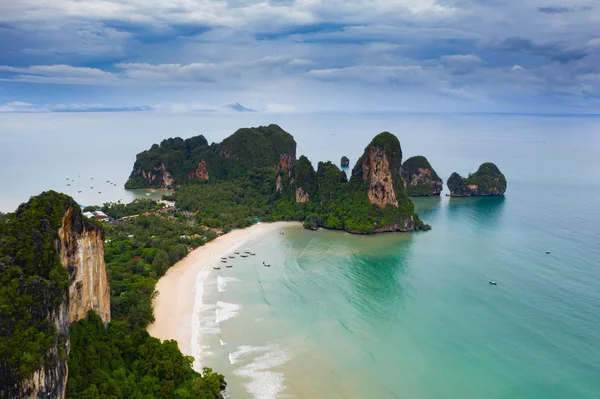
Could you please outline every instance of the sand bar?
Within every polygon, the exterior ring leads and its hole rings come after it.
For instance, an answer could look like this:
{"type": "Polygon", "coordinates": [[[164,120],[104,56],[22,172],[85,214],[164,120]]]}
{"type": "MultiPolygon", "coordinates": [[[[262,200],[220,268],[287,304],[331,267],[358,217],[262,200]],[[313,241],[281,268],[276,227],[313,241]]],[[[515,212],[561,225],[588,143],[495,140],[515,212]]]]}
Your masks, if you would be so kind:
{"type": "Polygon", "coordinates": [[[183,259],[170,268],[167,272],[158,282],[156,286],[158,295],[153,302],[155,322],[148,326],[148,332],[153,336],[162,340],[169,339],[176,340],[183,354],[194,356],[192,345],[192,324],[196,293],[196,283],[202,284],[202,275],[206,276],[213,271],[214,266],[221,265],[220,258],[228,255],[238,249],[243,250],[246,243],[267,233],[287,227],[302,225],[298,222],[276,222],[274,223],[259,223],[244,229],[235,230],[216,239],[196,249],[183,259]]]}

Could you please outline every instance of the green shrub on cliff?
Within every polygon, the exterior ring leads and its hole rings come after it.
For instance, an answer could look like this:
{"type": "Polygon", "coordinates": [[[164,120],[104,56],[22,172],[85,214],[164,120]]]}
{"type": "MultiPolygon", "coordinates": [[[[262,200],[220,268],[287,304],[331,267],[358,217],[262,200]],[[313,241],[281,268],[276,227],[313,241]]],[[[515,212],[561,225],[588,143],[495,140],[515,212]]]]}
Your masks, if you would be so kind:
{"type": "Polygon", "coordinates": [[[4,388],[28,376],[40,367],[46,360],[49,349],[57,343],[58,333],[51,317],[61,304],[70,281],[66,270],[63,266],[56,248],[59,228],[66,211],[69,207],[79,209],[73,198],[53,191],[48,191],[30,199],[27,203],[21,204],[15,213],[3,218],[0,229],[0,321],[0,381],[4,388]]]}
{"type": "Polygon", "coordinates": [[[178,348],[176,341],[168,340],[163,342],[150,336],[145,330],[132,330],[127,323],[114,321],[106,328],[98,316],[93,312],[89,312],[88,318],[73,324],[71,331],[71,343],[72,347],[69,359],[69,376],[67,388],[67,398],[83,398],[87,399],[104,398],[193,398],[214,399],[219,398],[224,379],[222,375],[214,373],[211,369],[205,368],[202,374],[195,372],[192,368],[192,358],[182,355],[178,348]]]}
{"type": "Polygon", "coordinates": [[[465,182],[466,185],[477,185],[479,193],[495,193],[497,192],[503,194],[506,190],[507,183],[505,177],[495,164],[490,162],[482,164],[475,173],[469,175],[465,182]]]}
{"type": "Polygon", "coordinates": [[[202,182],[194,179],[179,187],[171,197],[180,209],[194,213],[197,221],[205,225],[224,229],[249,226],[256,218],[263,221],[286,220],[305,221],[308,215],[316,216],[307,226],[317,223],[321,228],[343,229],[357,233],[371,233],[388,225],[410,230],[410,220],[415,220],[415,225],[420,227],[420,222],[414,213],[414,207],[406,192],[401,176],[402,152],[398,138],[389,132],[381,133],[374,138],[354,168],[349,182],[345,172],[330,162],[319,162],[316,172],[309,160],[303,155],[295,162],[295,143],[293,137],[274,124],[267,127],[241,129],[218,145],[214,144],[202,155],[213,154],[214,159],[203,158],[211,178],[202,182]],[[368,196],[369,183],[363,179],[363,161],[372,150],[385,155],[392,175],[392,185],[399,206],[383,209],[371,203],[368,196]],[[296,194],[309,201],[296,202],[296,194]]]}
{"type": "Polygon", "coordinates": [[[452,196],[495,196],[504,194],[507,187],[507,182],[505,177],[495,164],[488,162],[481,165],[475,173],[469,174],[468,178],[463,178],[455,172],[449,178],[447,184],[452,196]]]}
{"type": "Polygon", "coordinates": [[[243,178],[250,172],[256,169],[275,166],[284,163],[291,167],[291,161],[295,158],[296,144],[292,136],[276,125],[271,125],[240,129],[220,143],[209,145],[203,136],[198,136],[187,139],[175,138],[165,140],[159,145],[155,144],[148,150],[137,155],[133,170],[125,186],[127,188],[162,187],[164,183],[162,178],[164,171],[168,172],[174,180],[173,186],[177,187],[195,179],[193,174],[202,161],[210,180],[225,180],[243,178]],[[290,160],[280,159],[283,154],[289,155],[290,160]]]}

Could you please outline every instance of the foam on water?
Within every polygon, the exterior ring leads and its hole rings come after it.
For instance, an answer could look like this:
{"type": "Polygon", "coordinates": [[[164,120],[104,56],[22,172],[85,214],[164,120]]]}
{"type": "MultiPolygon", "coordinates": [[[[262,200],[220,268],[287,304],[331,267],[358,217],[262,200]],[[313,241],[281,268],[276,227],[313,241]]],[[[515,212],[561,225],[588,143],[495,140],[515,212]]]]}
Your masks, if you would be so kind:
{"type": "Polygon", "coordinates": [[[217,288],[218,292],[225,292],[227,287],[228,283],[233,282],[240,282],[242,281],[238,279],[233,277],[222,277],[220,274],[217,278],[217,288]]]}
{"type": "Polygon", "coordinates": [[[241,377],[251,379],[244,386],[248,392],[256,399],[275,399],[280,397],[280,395],[285,388],[283,373],[271,371],[270,369],[281,366],[291,359],[291,355],[282,350],[276,345],[265,347],[240,347],[240,351],[234,353],[239,355],[229,359],[233,360],[232,364],[237,361],[243,356],[258,352],[267,352],[262,355],[254,358],[252,362],[235,370],[234,374],[241,377]]]}
{"type": "Polygon", "coordinates": [[[218,326],[222,322],[232,318],[238,315],[239,311],[241,308],[239,305],[218,301],[216,305],[215,314],[215,322],[218,326]]]}
{"type": "Polygon", "coordinates": [[[204,283],[209,273],[208,271],[204,270],[199,272],[196,278],[195,291],[194,311],[192,317],[191,351],[194,358],[193,368],[198,372],[202,370],[201,358],[202,348],[200,344],[200,337],[203,332],[200,314],[204,306],[202,301],[204,292],[204,283]]]}

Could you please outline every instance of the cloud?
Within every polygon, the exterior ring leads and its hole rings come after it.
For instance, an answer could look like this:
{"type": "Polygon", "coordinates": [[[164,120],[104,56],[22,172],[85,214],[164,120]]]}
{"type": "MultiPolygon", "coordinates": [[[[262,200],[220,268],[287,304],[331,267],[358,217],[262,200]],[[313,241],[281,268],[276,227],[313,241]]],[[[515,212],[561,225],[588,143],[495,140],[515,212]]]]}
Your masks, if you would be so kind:
{"type": "Polygon", "coordinates": [[[539,44],[528,38],[516,37],[511,37],[496,43],[491,48],[495,50],[534,55],[545,57],[553,61],[557,61],[562,63],[566,63],[582,59],[589,54],[587,51],[579,48],[572,48],[558,42],[550,42],[539,44]]]}
{"type": "Polygon", "coordinates": [[[69,83],[78,84],[103,83],[115,79],[114,75],[110,73],[96,68],[82,67],[76,67],[68,65],[37,65],[26,67],[16,67],[0,65],[0,80],[9,81],[34,82],[45,83],[69,83]]]}
{"type": "Polygon", "coordinates": [[[257,110],[249,108],[246,107],[238,103],[234,103],[236,104],[230,104],[225,106],[225,108],[238,112],[257,112],[257,110]]]}
{"type": "Polygon", "coordinates": [[[397,83],[403,82],[410,84],[422,79],[425,73],[421,66],[349,66],[349,67],[326,69],[315,69],[308,72],[308,75],[312,76],[318,79],[329,80],[361,80],[374,82],[397,83]]]}
{"type": "Polygon", "coordinates": [[[594,8],[591,6],[582,6],[578,7],[574,6],[545,6],[541,7],[537,7],[538,11],[543,13],[550,14],[560,14],[577,12],[582,11],[588,11],[594,8]]]}
{"type": "Polygon", "coordinates": [[[109,106],[101,104],[82,104],[78,103],[68,104],[36,104],[25,102],[13,101],[4,104],[0,104],[0,113],[35,113],[58,112],[133,112],[150,111],[152,107],[146,106],[123,106],[119,107],[115,106],[109,106]]]}
{"type": "Polygon", "coordinates": [[[432,101],[471,103],[470,110],[483,106],[518,106],[516,101],[567,103],[566,98],[591,98],[600,96],[600,86],[596,78],[600,72],[600,47],[596,24],[600,17],[600,10],[592,0],[577,0],[568,4],[556,4],[543,0],[413,0],[391,1],[353,0],[174,0],[168,3],[160,0],[22,0],[0,2],[0,81],[12,90],[0,92],[2,109],[41,109],[47,105],[8,105],[16,91],[20,100],[27,103],[98,104],[118,107],[124,104],[161,103],[151,109],[169,112],[232,112],[231,103],[252,104],[252,109],[299,112],[311,109],[379,109],[385,96],[391,103],[404,94],[410,100],[422,93],[420,106],[431,107],[432,101]]]}

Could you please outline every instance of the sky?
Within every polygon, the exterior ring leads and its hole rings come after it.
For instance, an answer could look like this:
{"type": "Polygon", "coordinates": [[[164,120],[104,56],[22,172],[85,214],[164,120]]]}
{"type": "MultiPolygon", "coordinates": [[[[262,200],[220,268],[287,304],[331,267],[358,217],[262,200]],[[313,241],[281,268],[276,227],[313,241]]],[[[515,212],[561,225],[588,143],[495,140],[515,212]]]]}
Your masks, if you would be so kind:
{"type": "Polygon", "coordinates": [[[124,111],[182,113],[229,112],[300,113],[337,112],[476,113],[596,113],[600,104],[600,2],[587,0],[352,0],[25,0],[0,0],[0,112],[107,112],[124,111]]]}

